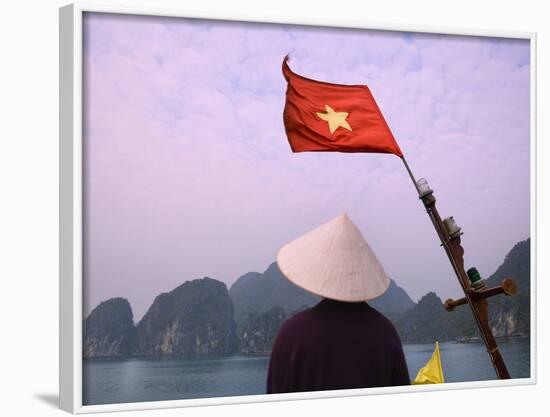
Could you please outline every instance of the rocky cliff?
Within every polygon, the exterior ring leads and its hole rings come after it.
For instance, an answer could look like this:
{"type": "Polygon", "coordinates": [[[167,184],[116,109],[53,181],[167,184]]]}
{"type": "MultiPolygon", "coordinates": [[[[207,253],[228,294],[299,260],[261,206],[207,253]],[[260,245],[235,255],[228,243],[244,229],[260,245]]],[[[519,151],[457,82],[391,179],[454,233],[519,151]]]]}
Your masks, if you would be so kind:
{"type": "Polygon", "coordinates": [[[530,330],[530,238],[515,245],[514,247],[506,257],[503,263],[491,277],[487,281],[488,287],[499,285],[504,278],[511,277],[515,279],[518,285],[518,291],[516,295],[511,297],[500,296],[491,298],[489,302],[490,313],[489,318],[493,333],[497,336],[529,336],[530,330]]]}
{"type": "Polygon", "coordinates": [[[417,305],[407,311],[406,314],[402,314],[392,320],[395,325],[401,338],[402,342],[412,341],[417,342],[432,342],[434,333],[438,335],[439,341],[443,337],[447,335],[447,328],[444,318],[445,311],[441,300],[434,292],[430,292],[421,298],[417,305]]]}
{"type": "MultiPolygon", "coordinates": [[[[514,279],[518,285],[518,293],[510,297],[499,295],[489,299],[489,320],[493,333],[496,337],[513,336],[521,337],[529,335],[530,325],[530,238],[516,244],[506,256],[502,264],[493,275],[486,280],[487,287],[498,286],[504,278],[510,277],[514,279]]],[[[461,306],[452,312],[447,312],[443,307],[439,298],[433,293],[427,293],[416,306],[404,313],[392,318],[403,342],[408,343],[415,343],[454,340],[465,340],[481,337],[479,333],[470,309],[467,305],[461,306]]],[[[456,298],[462,296],[458,293],[456,298]]]]}
{"type": "Polygon", "coordinates": [[[320,298],[307,292],[293,284],[282,275],[276,263],[272,263],[263,273],[254,272],[250,272],[240,277],[236,281],[230,288],[229,292],[235,308],[235,317],[236,321],[239,326],[243,325],[248,318],[250,314],[255,315],[263,314],[275,307],[281,307],[288,314],[306,306],[310,306],[318,302],[320,298]]]}
{"type": "MultiPolygon", "coordinates": [[[[235,317],[239,327],[243,325],[250,315],[260,315],[276,307],[281,307],[289,317],[296,312],[312,306],[318,302],[320,298],[291,283],[280,271],[276,263],[272,263],[264,273],[250,272],[242,276],[231,286],[229,293],[235,307],[235,317]]],[[[415,305],[406,292],[392,280],[388,289],[384,295],[377,299],[370,302],[373,307],[386,314],[397,314],[407,310],[415,305]]]]}
{"type": "Polygon", "coordinates": [[[270,352],[276,335],[283,322],[287,319],[287,314],[282,307],[277,306],[264,313],[258,314],[250,314],[239,329],[239,352],[245,354],[258,354],[270,352]]]}
{"type": "Polygon", "coordinates": [[[132,353],[133,342],[135,334],[135,330],[133,320],[133,314],[128,300],[124,298],[113,298],[99,304],[90,314],[84,322],[83,329],[84,338],[83,341],[83,358],[96,357],[127,356],[132,353]]]}
{"type": "Polygon", "coordinates": [[[399,315],[393,319],[394,323],[403,343],[431,343],[437,340],[442,342],[446,341],[472,337],[477,335],[477,330],[474,319],[469,310],[469,306],[461,306],[466,307],[463,312],[457,309],[453,312],[447,312],[444,307],[441,299],[433,292],[429,292],[411,309],[399,315]]]}
{"type": "MultiPolygon", "coordinates": [[[[176,355],[189,357],[237,353],[256,354],[269,352],[276,334],[284,321],[297,312],[316,304],[319,298],[290,283],[281,273],[274,262],[264,273],[251,272],[240,277],[228,291],[224,283],[210,278],[187,281],[172,291],[158,295],[138,326],[134,327],[131,306],[125,298],[114,298],[101,303],[91,313],[84,323],[83,357],[95,357],[141,355],[176,355]]],[[[433,292],[428,293],[416,305],[409,297],[393,280],[384,296],[369,303],[393,321],[404,343],[415,343],[466,339],[480,337],[469,308],[463,305],[452,312],[445,311],[440,298],[433,292]]],[[[489,299],[490,323],[495,336],[528,336],[530,328],[530,239],[515,245],[505,258],[503,263],[487,281],[487,286],[496,286],[506,277],[513,277],[518,284],[518,295],[511,297],[499,296],[489,299]]]]}
{"type": "Polygon", "coordinates": [[[236,324],[234,320],[233,305],[224,283],[210,278],[204,278],[186,282],[168,293],[163,293],[156,297],[153,303],[137,327],[134,350],[134,355],[174,355],[186,357],[191,357],[203,355],[221,355],[237,352],[236,324]]]}
{"type": "Polygon", "coordinates": [[[404,289],[398,286],[395,281],[391,278],[389,288],[382,296],[369,302],[370,305],[384,314],[390,316],[402,313],[414,307],[415,304],[404,289]]]}

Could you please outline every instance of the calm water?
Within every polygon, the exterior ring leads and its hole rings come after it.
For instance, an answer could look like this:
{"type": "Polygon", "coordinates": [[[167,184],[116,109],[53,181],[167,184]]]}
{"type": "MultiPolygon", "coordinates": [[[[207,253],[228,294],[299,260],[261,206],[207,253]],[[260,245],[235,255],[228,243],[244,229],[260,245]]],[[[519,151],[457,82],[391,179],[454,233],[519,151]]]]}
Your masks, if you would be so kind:
{"type": "MultiPolygon", "coordinates": [[[[175,359],[171,358],[149,359],[88,359],[84,361],[84,388],[83,397],[85,405],[129,402],[150,401],[261,394],[265,393],[265,385],[269,356],[232,356],[228,357],[201,359],[175,359]]],[[[444,374],[446,382],[477,381],[495,379],[495,374],[483,344],[475,343],[464,344],[450,343],[441,343],[440,348],[444,374]]],[[[530,376],[530,355],[528,339],[515,339],[506,341],[499,341],[499,346],[512,378],[525,378],[530,376]]],[[[404,346],[411,378],[415,377],[417,372],[430,358],[434,348],[434,344],[412,344],[404,346]]]]}

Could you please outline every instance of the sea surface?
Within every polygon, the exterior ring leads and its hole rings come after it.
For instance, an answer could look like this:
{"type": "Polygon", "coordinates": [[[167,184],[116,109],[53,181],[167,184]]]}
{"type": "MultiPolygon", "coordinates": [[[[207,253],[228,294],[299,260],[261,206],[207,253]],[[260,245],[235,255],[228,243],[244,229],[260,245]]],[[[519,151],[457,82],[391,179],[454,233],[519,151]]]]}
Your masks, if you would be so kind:
{"type": "MultiPolygon", "coordinates": [[[[224,357],[193,359],[163,358],[100,359],[86,359],[83,363],[83,400],[86,405],[201,398],[264,394],[269,356],[228,356],[224,357]]],[[[479,381],[497,379],[484,345],[480,343],[449,343],[440,343],[440,351],[444,374],[445,382],[479,381]]],[[[512,378],[528,378],[530,374],[530,350],[529,339],[511,339],[497,341],[512,378]]],[[[404,348],[411,379],[415,377],[417,372],[430,358],[434,349],[434,344],[407,344],[404,348]]]]}

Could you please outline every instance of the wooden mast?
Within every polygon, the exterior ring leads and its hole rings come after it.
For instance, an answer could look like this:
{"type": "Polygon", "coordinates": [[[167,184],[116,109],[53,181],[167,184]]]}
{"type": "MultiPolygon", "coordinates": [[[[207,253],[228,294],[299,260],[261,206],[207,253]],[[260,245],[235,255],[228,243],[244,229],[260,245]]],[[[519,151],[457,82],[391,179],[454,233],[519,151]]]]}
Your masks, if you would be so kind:
{"type": "Polygon", "coordinates": [[[482,280],[472,283],[471,279],[464,269],[463,249],[460,238],[461,234],[460,229],[454,223],[453,219],[442,221],[436,207],[436,199],[432,191],[427,184],[423,187],[418,184],[406,160],[402,157],[403,162],[438,235],[464,293],[465,297],[456,301],[451,299],[446,301],[444,306],[449,311],[453,311],[456,306],[465,304],[469,305],[483,339],[497,375],[499,379],[509,379],[510,375],[498,347],[488,321],[488,307],[487,298],[498,294],[513,295],[516,291],[516,283],[510,279],[504,280],[501,286],[487,289],[482,280]]]}

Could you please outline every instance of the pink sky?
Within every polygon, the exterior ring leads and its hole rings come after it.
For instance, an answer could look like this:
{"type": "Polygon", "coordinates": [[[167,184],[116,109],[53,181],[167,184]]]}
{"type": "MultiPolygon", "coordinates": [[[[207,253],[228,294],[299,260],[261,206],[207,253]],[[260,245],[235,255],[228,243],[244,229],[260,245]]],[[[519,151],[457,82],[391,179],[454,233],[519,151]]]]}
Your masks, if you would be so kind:
{"type": "Polygon", "coordinates": [[[426,177],[435,191],[441,216],[453,215],[463,229],[466,266],[477,266],[483,276],[492,274],[515,243],[530,236],[529,42],[519,40],[206,21],[202,20],[99,14],[86,14],[84,27],[85,101],[85,315],[102,300],[117,296],[128,298],[138,321],[157,295],[191,279],[209,276],[231,284],[243,273],[266,270],[282,244],[346,211],[358,226],[392,278],[416,300],[430,290],[445,299],[461,292],[432,226],[398,156],[378,154],[291,153],[281,120],[286,84],[280,70],[283,57],[290,52],[292,70],[307,77],[338,83],[369,85],[416,177],[426,177]]]}

